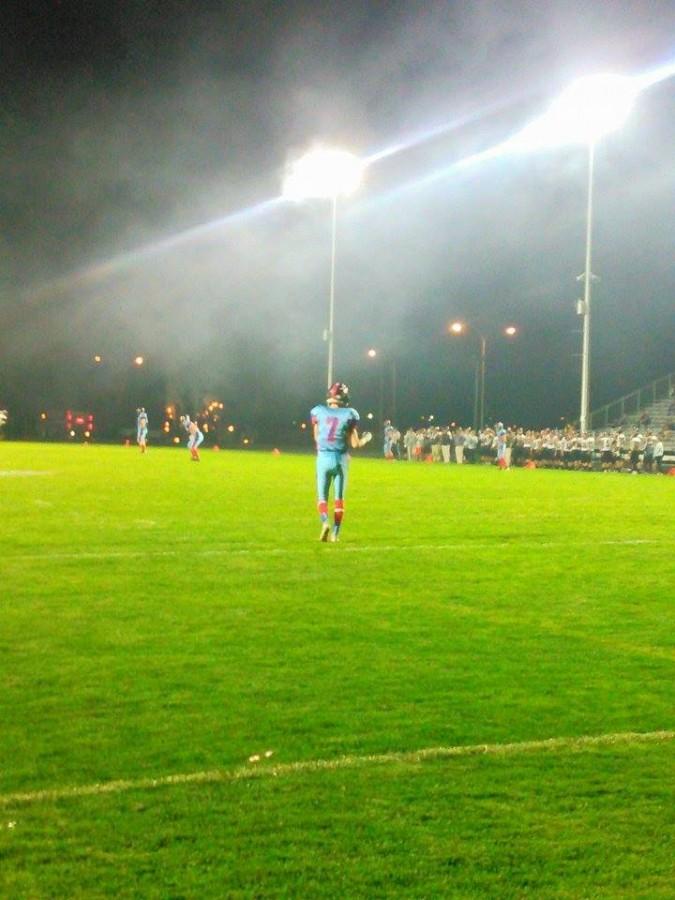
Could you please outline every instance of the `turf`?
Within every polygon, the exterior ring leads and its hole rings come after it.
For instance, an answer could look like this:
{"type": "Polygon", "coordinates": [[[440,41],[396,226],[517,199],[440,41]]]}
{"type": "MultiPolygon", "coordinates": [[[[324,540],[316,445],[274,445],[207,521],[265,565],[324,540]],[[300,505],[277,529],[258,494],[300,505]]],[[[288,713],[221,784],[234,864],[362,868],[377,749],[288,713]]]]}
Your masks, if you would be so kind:
{"type": "Polygon", "coordinates": [[[14,897],[521,897],[672,897],[674,753],[673,538],[675,479],[657,477],[389,463],[365,458],[353,460],[342,543],[318,544],[312,456],[206,452],[197,466],[183,450],[152,450],[143,458],[133,448],[0,444],[1,547],[0,668],[0,896],[14,897]],[[422,748],[519,744],[524,749],[492,754],[405,756],[422,748]],[[215,771],[218,779],[151,785],[147,780],[215,771]],[[629,733],[637,737],[580,745],[576,738],[629,733]],[[527,742],[566,738],[550,749],[526,750],[527,742]],[[88,793],[93,785],[127,780],[109,793],[88,793]],[[665,731],[652,741],[638,735],[665,731]]]}

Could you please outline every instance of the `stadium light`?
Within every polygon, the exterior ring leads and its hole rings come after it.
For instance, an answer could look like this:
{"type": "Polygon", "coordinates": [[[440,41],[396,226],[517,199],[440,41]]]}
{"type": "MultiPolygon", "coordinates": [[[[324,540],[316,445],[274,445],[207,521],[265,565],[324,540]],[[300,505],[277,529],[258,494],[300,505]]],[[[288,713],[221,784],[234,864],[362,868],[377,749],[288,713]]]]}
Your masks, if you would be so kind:
{"type": "Polygon", "coordinates": [[[642,79],[614,74],[597,74],[580,79],[569,86],[541,117],[528,125],[508,142],[515,150],[527,150],[579,143],[588,147],[588,173],[585,260],[585,269],[577,279],[584,282],[584,298],[578,305],[578,313],[583,316],[580,415],[580,433],[586,432],[589,426],[590,386],[590,335],[591,287],[594,276],[591,269],[594,159],[596,143],[604,136],[619,129],[628,118],[637,96],[644,86],[642,79]]]}
{"type": "MultiPolygon", "coordinates": [[[[384,367],[387,360],[387,354],[382,354],[375,348],[371,347],[367,352],[367,356],[373,360],[379,358],[379,416],[380,422],[384,422],[384,408],[385,380],[384,367]]],[[[391,418],[394,422],[397,417],[397,372],[396,361],[393,357],[389,359],[391,370],[391,418]]]]}
{"type": "Polygon", "coordinates": [[[641,87],[640,80],[633,77],[614,74],[596,74],[579,79],[569,86],[551,105],[543,115],[529,124],[507,142],[511,148],[523,150],[535,150],[569,144],[586,144],[595,143],[602,137],[620,128],[628,117],[641,87]]]}
{"type": "MultiPolygon", "coordinates": [[[[485,396],[485,385],[487,342],[485,335],[474,328],[479,340],[480,351],[476,369],[474,384],[474,428],[481,431],[484,426],[485,396]]],[[[449,333],[460,337],[471,329],[467,323],[461,321],[454,321],[448,327],[449,333]]],[[[515,325],[511,324],[503,328],[503,334],[507,337],[513,337],[518,334],[518,329],[515,325]]]]}
{"type": "Polygon", "coordinates": [[[331,148],[315,147],[290,166],[283,183],[282,193],[284,198],[297,202],[310,199],[327,199],[331,201],[331,254],[328,328],[324,332],[324,339],[328,344],[328,358],[327,385],[330,389],[334,379],[334,329],[337,206],[338,198],[350,195],[358,188],[362,180],[366,163],[347,151],[331,148]]]}
{"type": "Polygon", "coordinates": [[[333,199],[338,196],[347,196],[355,192],[363,178],[364,164],[358,157],[347,151],[333,148],[315,147],[291,165],[284,180],[282,194],[287,199],[297,201],[309,199],[333,199]]]}

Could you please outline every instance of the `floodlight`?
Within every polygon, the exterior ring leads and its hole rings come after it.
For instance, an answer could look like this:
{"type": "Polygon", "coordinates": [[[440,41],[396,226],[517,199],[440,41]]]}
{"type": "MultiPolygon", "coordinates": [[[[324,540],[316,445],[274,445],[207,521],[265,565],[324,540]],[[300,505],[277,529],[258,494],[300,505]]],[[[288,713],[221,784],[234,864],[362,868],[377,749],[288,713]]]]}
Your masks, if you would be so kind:
{"type": "Polygon", "coordinates": [[[351,153],[338,149],[318,147],[311,150],[291,165],[283,182],[282,193],[285,198],[298,201],[311,198],[328,199],[351,194],[357,189],[362,180],[364,169],[364,162],[351,153]]]}
{"type": "Polygon", "coordinates": [[[335,300],[336,238],[338,198],[352,193],[357,189],[362,179],[366,163],[347,151],[317,146],[295,162],[288,170],[282,186],[283,198],[294,201],[301,201],[307,199],[327,199],[331,201],[332,212],[331,219],[331,255],[328,328],[324,332],[324,339],[328,345],[327,388],[334,382],[334,322],[335,300]]]}
{"type": "Polygon", "coordinates": [[[571,143],[595,143],[604,135],[620,128],[627,118],[641,87],[639,79],[615,74],[598,74],[579,79],[568,87],[543,115],[528,125],[508,142],[512,148],[525,150],[536,149],[571,143]]]}
{"type": "Polygon", "coordinates": [[[570,85],[539,119],[534,121],[505,143],[505,147],[519,152],[576,143],[586,144],[588,151],[588,184],[585,271],[581,277],[584,282],[584,297],[577,310],[583,317],[580,432],[586,432],[590,402],[590,320],[592,271],[591,266],[594,157],[596,144],[603,136],[620,128],[625,122],[640,91],[662,77],[669,77],[673,72],[669,69],[646,77],[631,77],[613,74],[598,74],[582,78],[570,85]]]}
{"type": "Polygon", "coordinates": [[[449,331],[455,334],[461,334],[466,329],[463,323],[459,321],[454,321],[456,322],[451,323],[449,327],[449,331]]]}

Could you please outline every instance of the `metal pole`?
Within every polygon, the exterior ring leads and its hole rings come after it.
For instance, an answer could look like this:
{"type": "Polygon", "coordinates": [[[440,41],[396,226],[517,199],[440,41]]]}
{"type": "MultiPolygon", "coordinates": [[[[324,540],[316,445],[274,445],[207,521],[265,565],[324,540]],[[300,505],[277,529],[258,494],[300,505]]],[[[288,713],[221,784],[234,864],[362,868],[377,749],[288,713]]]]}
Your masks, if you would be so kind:
{"type": "Polygon", "coordinates": [[[475,365],[474,382],[474,404],[473,427],[477,432],[479,429],[479,401],[480,389],[479,385],[480,379],[480,363],[477,358],[475,365]]]}
{"type": "Polygon", "coordinates": [[[584,297],[583,320],[581,389],[580,424],[581,433],[587,432],[589,426],[590,378],[590,335],[591,319],[590,315],[592,274],[591,267],[592,233],[593,191],[594,157],[595,145],[591,140],[588,150],[588,185],[585,270],[584,275],[584,297]]]}
{"type": "Polygon", "coordinates": [[[332,386],[334,379],[334,318],[335,296],[336,242],[337,206],[337,192],[332,197],[332,226],[331,249],[330,285],[329,306],[329,322],[327,335],[328,345],[328,375],[327,373],[328,389],[332,386]]]}
{"type": "Polygon", "coordinates": [[[395,425],[397,421],[397,372],[395,360],[392,360],[391,365],[392,387],[392,421],[395,425]]]}
{"type": "Polygon", "coordinates": [[[480,339],[481,344],[480,359],[480,407],[479,428],[482,430],[484,426],[485,394],[485,381],[486,359],[486,339],[481,334],[480,339]]]}

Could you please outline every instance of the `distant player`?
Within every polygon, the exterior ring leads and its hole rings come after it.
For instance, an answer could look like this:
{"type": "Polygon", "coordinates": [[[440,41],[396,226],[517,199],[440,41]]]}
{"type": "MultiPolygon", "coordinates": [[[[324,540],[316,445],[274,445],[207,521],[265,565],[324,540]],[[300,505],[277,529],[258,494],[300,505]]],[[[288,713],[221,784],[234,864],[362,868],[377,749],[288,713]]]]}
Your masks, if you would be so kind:
{"type": "Polygon", "coordinates": [[[383,422],[383,454],[385,459],[393,459],[393,436],[395,429],[390,420],[388,419],[383,422]]]}
{"type": "Polygon", "coordinates": [[[200,461],[198,449],[204,439],[204,437],[196,422],[191,421],[189,416],[185,415],[180,418],[181,423],[188,434],[188,440],[187,445],[193,461],[200,461]]]}
{"type": "Polygon", "coordinates": [[[137,411],[137,443],[142,454],[146,453],[147,446],[148,424],[148,417],[144,408],[139,408],[137,411]]]}
{"type": "Polygon", "coordinates": [[[497,422],[495,428],[495,435],[497,455],[497,464],[501,470],[509,469],[507,449],[507,432],[502,422],[497,422]]]}
{"type": "Polygon", "coordinates": [[[350,448],[356,449],[365,446],[373,437],[368,431],[359,437],[357,426],[359,415],[355,409],[349,406],[349,388],[344,384],[337,382],[330,387],[325,404],[315,406],[311,411],[314,438],[317,450],[317,460],[316,464],[318,509],[321,523],[320,540],[338,542],[344,512],[344,499],[347,479],[350,448]],[[328,499],[331,483],[334,491],[334,523],[331,531],[328,513],[328,499]]]}

